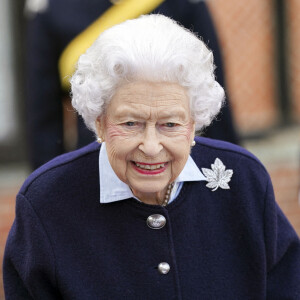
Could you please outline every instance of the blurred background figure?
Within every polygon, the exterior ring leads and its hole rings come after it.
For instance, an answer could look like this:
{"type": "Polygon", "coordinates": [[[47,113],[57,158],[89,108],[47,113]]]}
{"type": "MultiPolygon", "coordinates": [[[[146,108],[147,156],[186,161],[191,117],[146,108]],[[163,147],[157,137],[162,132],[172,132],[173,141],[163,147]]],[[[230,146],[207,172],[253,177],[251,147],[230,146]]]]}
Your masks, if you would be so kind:
{"type": "MultiPolygon", "coordinates": [[[[122,18],[128,19],[121,6],[121,1],[107,1],[92,0],[84,2],[77,0],[26,0],[25,12],[28,20],[27,25],[26,52],[26,105],[28,124],[28,143],[31,166],[34,169],[58,155],[73,148],[83,146],[94,140],[94,136],[85,126],[81,118],[77,120],[77,132],[73,130],[69,123],[64,122],[64,118],[68,121],[75,119],[68,114],[69,100],[69,86],[64,83],[65,78],[60,79],[58,63],[63,51],[74,38],[93,23],[97,18],[100,24],[106,20],[102,16],[115,5],[114,15],[109,17],[115,19],[115,15],[122,14],[122,18]]],[[[187,28],[191,28],[198,33],[213,51],[217,68],[217,80],[224,87],[224,80],[222,60],[216,32],[209,12],[206,3],[201,1],[174,0],[156,1],[151,0],[143,1],[135,0],[139,4],[145,2],[143,10],[135,12],[137,17],[139,13],[157,12],[172,17],[187,28]],[[149,9],[147,3],[155,3],[149,9]]],[[[213,125],[206,129],[204,135],[214,138],[225,140],[234,143],[239,143],[233,122],[227,98],[227,103],[223,108],[221,113],[213,125]]],[[[90,39],[90,31],[80,40],[90,39]]],[[[128,17],[132,17],[134,9],[130,9],[128,17]]]]}

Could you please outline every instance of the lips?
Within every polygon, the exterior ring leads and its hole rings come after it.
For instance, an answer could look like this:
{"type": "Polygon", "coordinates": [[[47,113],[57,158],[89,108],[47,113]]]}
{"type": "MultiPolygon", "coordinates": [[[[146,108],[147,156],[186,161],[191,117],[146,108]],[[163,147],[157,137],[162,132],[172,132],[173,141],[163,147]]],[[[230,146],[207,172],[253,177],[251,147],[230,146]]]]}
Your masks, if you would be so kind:
{"type": "Polygon", "coordinates": [[[134,167],[135,170],[142,174],[151,175],[155,175],[161,173],[165,170],[168,163],[167,162],[163,163],[150,164],[139,162],[132,161],[132,163],[134,167]]]}

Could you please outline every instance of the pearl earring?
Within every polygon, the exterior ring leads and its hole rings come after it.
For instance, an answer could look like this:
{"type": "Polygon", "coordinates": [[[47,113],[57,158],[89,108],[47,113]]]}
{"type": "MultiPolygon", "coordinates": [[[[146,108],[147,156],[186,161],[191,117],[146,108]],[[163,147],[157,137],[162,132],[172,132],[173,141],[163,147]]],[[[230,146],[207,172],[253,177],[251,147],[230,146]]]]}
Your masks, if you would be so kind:
{"type": "Polygon", "coordinates": [[[97,141],[100,145],[103,141],[102,138],[98,137],[97,140],[97,141]]]}
{"type": "Polygon", "coordinates": [[[193,148],[196,144],[197,143],[193,140],[191,144],[191,145],[193,148]]]}

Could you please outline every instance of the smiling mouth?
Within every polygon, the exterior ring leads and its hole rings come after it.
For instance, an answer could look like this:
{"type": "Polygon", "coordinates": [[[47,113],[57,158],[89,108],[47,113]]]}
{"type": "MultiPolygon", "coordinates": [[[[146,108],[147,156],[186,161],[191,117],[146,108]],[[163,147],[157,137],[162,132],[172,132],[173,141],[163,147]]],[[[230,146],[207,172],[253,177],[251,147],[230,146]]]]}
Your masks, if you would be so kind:
{"type": "Polygon", "coordinates": [[[133,161],[134,164],[139,168],[146,170],[157,170],[165,167],[166,163],[152,164],[148,164],[135,162],[133,161]]]}
{"type": "Polygon", "coordinates": [[[168,162],[163,163],[151,164],[144,163],[132,161],[132,163],[134,167],[135,170],[142,174],[147,175],[154,175],[159,174],[165,171],[168,164],[168,162]]]}

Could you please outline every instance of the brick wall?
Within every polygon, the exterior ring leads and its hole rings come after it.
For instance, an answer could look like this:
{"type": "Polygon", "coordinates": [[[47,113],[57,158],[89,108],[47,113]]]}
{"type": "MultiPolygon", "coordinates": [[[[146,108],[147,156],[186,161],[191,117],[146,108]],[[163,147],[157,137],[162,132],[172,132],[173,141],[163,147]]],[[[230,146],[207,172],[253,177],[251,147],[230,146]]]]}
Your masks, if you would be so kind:
{"type": "MultiPolygon", "coordinates": [[[[271,128],[278,123],[280,114],[277,103],[276,78],[275,37],[274,14],[272,1],[250,0],[246,5],[244,1],[236,0],[208,0],[207,2],[213,17],[218,33],[223,55],[225,67],[227,86],[227,93],[229,94],[237,127],[242,134],[256,133],[271,128]]],[[[289,2],[289,25],[292,32],[291,36],[290,53],[292,53],[290,78],[291,77],[292,89],[293,109],[294,119],[300,119],[300,106],[299,102],[300,90],[299,79],[300,81],[300,51],[299,47],[300,37],[300,2],[297,0],[292,0],[289,2]]]]}
{"type": "Polygon", "coordinates": [[[287,8],[287,25],[289,34],[288,37],[289,42],[288,46],[289,62],[289,79],[291,83],[292,107],[292,116],[294,120],[300,121],[300,0],[290,0],[286,2],[287,8]]]}

